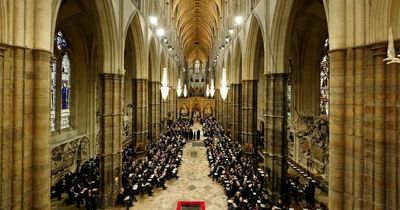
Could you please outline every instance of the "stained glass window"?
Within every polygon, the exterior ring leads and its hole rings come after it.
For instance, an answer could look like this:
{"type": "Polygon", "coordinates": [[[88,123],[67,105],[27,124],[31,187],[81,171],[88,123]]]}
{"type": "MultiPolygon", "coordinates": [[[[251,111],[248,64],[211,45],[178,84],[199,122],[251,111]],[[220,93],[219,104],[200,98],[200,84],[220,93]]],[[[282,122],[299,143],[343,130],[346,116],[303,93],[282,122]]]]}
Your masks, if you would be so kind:
{"type": "Polygon", "coordinates": [[[195,62],[195,72],[198,73],[200,72],[200,62],[201,61],[197,60],[195,62]]]}
{"type": "Polygon", "coordinates": [[[328,53],[329,47],[329,41],[330,40],[326,39],[323,47],[324,51],[320,64],[320,113],[323,115],[328,115],[329,113],[329,57],[328,53]]]}
{"type": "Polygon", "coordinates": [[[51,131],[54,131],[58,129],[64,129],[70,127],[70,120],[71,112],[70,114],[71,96],[71,86],[70,82],[71,76],[71,63],[70,58],[68,53],[68,49],[69,45],[62,32],[58,31],[55,35],[54,42],[55,50],[54,54],[54,58],[51,63],[51,127],[51,131]]]}
{"type": "Polygon", "coordinates": [[[56,129],[56,76],[57,66],[55,58],[51,63],[51,131],[55,131],[56,129]]]}
{"type": "Polygon", "coordinates": [[[60,30],[56,35],[55,39],[55,43],[58,49],[60,50],[67,47],[67,42],[63,35],[63,34],[60,30]]]}
{"type": "Polygon", "coordinates": [[[70,60],[67,53],[63,56],[62,63],[62,69],[61,74],[62,72],[61,89],[61,129],[66,128],[70,126],[70,100],[71,96],[70,85],[70,60]]]}
{"type": "Polygon", "coordinates": [[[291,81],[292,65],[292,59],[290,56],[289,61],[289,74],[288,78],[287,95],[287,108],[288,122],[290,121],[291,115],[291,109],[292,103],[291,98],[292,90],[291,81]]]}

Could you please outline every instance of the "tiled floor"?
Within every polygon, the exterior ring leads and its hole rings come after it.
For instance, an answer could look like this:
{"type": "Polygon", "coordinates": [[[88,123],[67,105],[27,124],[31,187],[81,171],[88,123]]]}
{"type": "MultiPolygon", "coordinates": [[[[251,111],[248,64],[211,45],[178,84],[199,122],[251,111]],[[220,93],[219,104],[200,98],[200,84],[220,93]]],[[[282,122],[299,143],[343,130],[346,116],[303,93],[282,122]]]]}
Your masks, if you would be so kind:
{"type": "MultiPolygon", "coordinates": [[[[175,210],[178,200],[197,200],[206,201],[206,210],[223,210],[227,209],[227,199],[221,186],[217,182],[213,182],[211,178],[207,176],[209,172],[208,162],[206,156],[206,148],[198,144],[201,142],[191,142],[185,145],[183,153],[183,160],[178,172],[180,177],[178,180],[172,179],[174,180],[167,181],[166,186],[168,187],[165,191],[160,188],[156,188],[154,195],[150,197],[146,195],[142,197],[140,195],[134,206],[129,209],[133,210],[175,210]]],[[[195,124],[193,128],[197,130],[201,128],[200,124],[195,124]]],[[[200,141],[204,139],[202,133],[200,141]]]]}

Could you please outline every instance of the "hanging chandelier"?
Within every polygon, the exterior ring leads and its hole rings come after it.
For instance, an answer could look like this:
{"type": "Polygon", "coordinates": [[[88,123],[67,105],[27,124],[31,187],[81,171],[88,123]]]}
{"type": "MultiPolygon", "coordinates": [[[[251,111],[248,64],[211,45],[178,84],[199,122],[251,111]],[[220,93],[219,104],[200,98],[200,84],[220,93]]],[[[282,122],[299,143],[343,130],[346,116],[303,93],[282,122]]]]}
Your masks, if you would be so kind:
{"type": "Polygon", "coordinates": [[[184,84],[184,88],[183,91],[184,97],[187,97],[187,88],[186,84],[184,84]]]}
{"type": "Polygon", "coordinates": [[[214,97],[215,92],[214,81],[215,80],[211,79],[210,92],[210,96],[213,97],[214,97]]]}
{"type": "MultiPolygon", "coordinates": [[[[392,31],[392,28],[390,27],[389,29],[388,40],[387,57],[383,61],[388,63],[385,64],[400,63],[400,59],[396,57],[396,51],[395,53],[394,43],[392,31]]],[[[400,55],[397,55],[399,58],[400,56],[400,55]]]]}
{"type": "Polygon", "coordinates": [[[181,79],[178,79],[177,91],[176,89],[177,93],[177,96],[180,97],[182,93],[181,79]]]}
{"type": "Polygon", "coordinates": [[[170,89],[168,85],[168,81],[167,68],[163,68],[163,71],[161,83],[161,93],[163,100],[166,100],[168,96],[169,90],[170,89]]]}
{"type": "Polygon", "coordinates": [[[228,92],[229,88],[227,82],[228,84],[226,77],[226,68],[223,68],[222,71],[222,77],[220,83],[220,89],[221,97],[224,101],[226,99],[228,92]]]}
{"type": "Polygon", "coordinates": [[[207,84],[206,93],[206,97],[209,97],[210,95],[210,89],[209,84],[207,84]]]}

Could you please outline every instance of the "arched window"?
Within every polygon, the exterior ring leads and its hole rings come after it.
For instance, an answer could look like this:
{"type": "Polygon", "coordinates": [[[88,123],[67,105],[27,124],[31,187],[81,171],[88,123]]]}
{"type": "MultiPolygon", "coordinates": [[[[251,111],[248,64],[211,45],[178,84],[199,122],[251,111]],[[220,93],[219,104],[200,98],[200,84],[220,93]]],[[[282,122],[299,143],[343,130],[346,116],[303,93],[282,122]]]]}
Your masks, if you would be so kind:
{"type": "Polygon", "coordinates": [[[197,60],[195,62],[195,73],[199,73],[200,71],[200,62],[201,61],[197,60]]]}
{"type": "Polygon", "coordinates": [[[64,129],[71,127],[71,115],[70,111],[71,103],[71,86],[70,82],[71,78],[71,63],[68,49],[69,45],[62,32],[58,31],[55,36],[54,43],[55,48],[54,51],[54,55],[51,64],[51,131],[54,131],[64,129]]]}
{"type": "Polygon", "coordinates": [[[291,96],[292,94],[292,78],[291,80],[292,74],[292,57],[290,57],[289,60],[289,72],[287,88],[287,110],[288,122],[290,121],[292,113],[291,114],[292,104],[291,96]]]}
{"type": "Polygon", "coordinates": [[[329,57],[328,53],[329,47],[329,41],[327,38],[324,43],[323,50],[323,55],[320,64],[320,114],[323,115],[328,115],[329,113],[329,57]]]}

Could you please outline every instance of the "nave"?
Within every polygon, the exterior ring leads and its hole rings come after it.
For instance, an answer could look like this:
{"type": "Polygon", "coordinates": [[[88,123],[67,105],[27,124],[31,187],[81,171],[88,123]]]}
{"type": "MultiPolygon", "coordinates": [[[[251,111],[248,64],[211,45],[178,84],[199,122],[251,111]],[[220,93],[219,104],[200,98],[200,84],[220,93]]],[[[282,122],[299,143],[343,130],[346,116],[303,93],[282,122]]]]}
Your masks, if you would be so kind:
{"type": "MultiPolygon", "coordinates": [[[[158,205],[158,195],[166,206],[153,208],[172,208],[176,195],[186,198],[189,182],[197,183],[189,195],[200,193],[197,185],[220,186],[223,191],[211,198],[204,194],[210,208],[216,208],[213,198],[227,201],[221,208],[257,206],[260,195],[267,194],[270,204],[289,207],[296,200],[300,208],[307,206],[337,210],[400,209],[400,57],[400,0],[0,0],[0,209],[30,209],[37,210],[60,209],[115,209],[125,207],[125,193],[137,199],[135,206],[158,205]],[[204,173],[193,166],[204,161],[202,154],[204,148],[176,136],[165,136],[172,124],[183,119],[196,122],[212,117],[236,146],[240,144],[240,155],[245,158],[243,167],[264,176],[253,180],[256,184],[256,195],[250,196],[245,188],[243,197],[226,191],[231,186],[244,185],[245,176],[239,184],[224,179],[236,173],[224,174],[222,168],[232,167],[225,161],[218,163],[217,177],[196,176],[204,173]],[[183,160],[175,158],[184,146],[183,160]],[[162,151],[153,159],[153,150],[162,151]],[[197,158],[190,155],[197,150],[197,158]],[[175,171],[183,176],[177,179],[175,171]]],[[[232,146],[223,136],[223,146],[214,148],[220,152],[232,146]]],[[[215,144],[204,139],[210,151],[215,144]]]]}

